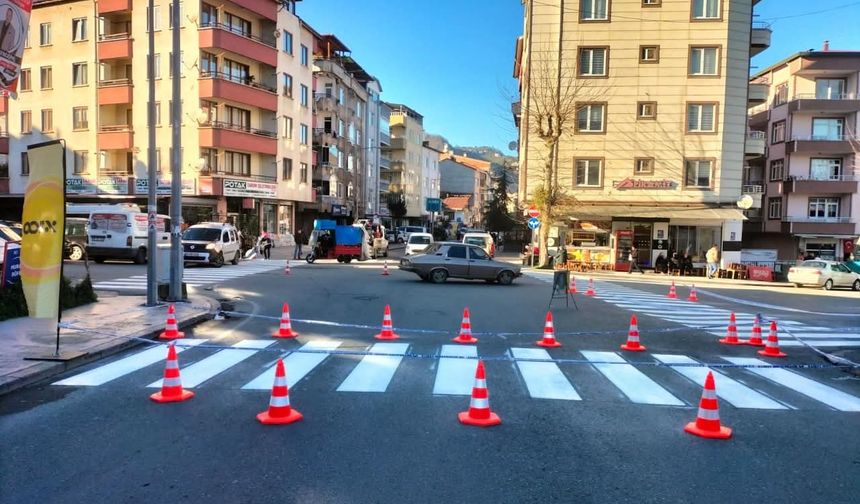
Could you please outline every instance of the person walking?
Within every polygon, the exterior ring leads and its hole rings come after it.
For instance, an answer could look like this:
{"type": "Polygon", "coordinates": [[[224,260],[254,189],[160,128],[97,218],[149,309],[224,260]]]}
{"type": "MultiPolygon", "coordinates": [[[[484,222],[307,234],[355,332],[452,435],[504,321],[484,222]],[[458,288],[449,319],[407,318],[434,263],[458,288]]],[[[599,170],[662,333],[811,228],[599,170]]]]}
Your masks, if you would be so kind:
{"type": "Polygon", "coordinates": [[[261,238],[260,242],[260,246],[263,257],[266,260],[270,260],[271,253],[271,249],[273,246],[273,241],[270,236],[268,232],[264,232],[261,238]]]}
{"type": "Polygon", "coordinates": [[[295,245],[292,259],[301,259],[302,254],[303,236],[303,232],[301,228],[296,230],[294,237],[295,241],[295,245]]]}
{"type": "Polygon", "coordinates": [[[716,244],[713,244],[711,248],[706,252],[707,270],[707,278],[710,279],[716,276],[717,270],[718,270],[719,252],[716,244]]]}
{"type": "Polygon", "coordinates": [[[630,267],[627,274],[632,274],[634,268],[639,272],[644,275],[644,271],[641,268],[638,263],[638,250],[635,246],[631,246],[628,258],[630,263],[630,267]]]}

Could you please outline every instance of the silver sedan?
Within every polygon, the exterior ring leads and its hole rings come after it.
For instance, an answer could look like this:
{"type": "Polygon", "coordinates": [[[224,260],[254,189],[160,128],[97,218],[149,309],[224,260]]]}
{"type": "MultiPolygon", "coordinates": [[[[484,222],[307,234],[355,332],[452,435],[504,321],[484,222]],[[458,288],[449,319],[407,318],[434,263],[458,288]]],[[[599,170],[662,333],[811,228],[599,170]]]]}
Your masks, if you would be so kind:
{"type": "Polygon", "coordinates": [[[456,278],[482,280],[492,283],[497,281],[501,284],[508,285],[512,283],[515,278],[522,275],[520,266],[493,260],[481,247],[457,242],[438,242],[431,245],[421,254],[402,259],[399,266],[401,270],[413,272],[426,281],[431,281],[435,283],[443,283],[449,278],[456,278]]]}

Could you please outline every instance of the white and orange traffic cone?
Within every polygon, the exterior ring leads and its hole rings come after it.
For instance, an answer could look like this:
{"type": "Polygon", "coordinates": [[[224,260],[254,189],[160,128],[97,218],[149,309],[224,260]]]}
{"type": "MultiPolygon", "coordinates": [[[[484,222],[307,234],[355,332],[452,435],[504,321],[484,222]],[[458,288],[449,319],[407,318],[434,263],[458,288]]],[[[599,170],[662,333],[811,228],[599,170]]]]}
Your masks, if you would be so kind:
{"type": "Polygon", "coordinates": [[[720,343],[730,345],[739,345],[744,343],[738,340],[736,321],[736,317],[733,311],[730,315],[729,326],[728,324],[727,330],[726,337],[719,340],[720,343]]]}
{"type": "Polygon", "coordinates": [[[275,378],[270,399],[269,407],[267,410],[256,415],[257,419],[262,423],[268,425],[280,425],[292,423],[302,419],[303,415],[296,410],[291,408],[288,387],[285,374],[285,368],[282,359],[278,359],[276,367],[275,378]]]}
{"type": "Polygon", "coordinates": [[[389,270],[387,264],[387,259],[384,260],[384,265],[383,270],[381,274],[383,276],[388,276],[390,275],[389,270]]]}
{"type": "Polygon", "coordinates": [[[627,342],[619,346],[623,350],[637,352],[645,351],[646,347],[640,344],[638,325],[638,320],[635,314],[631,316],[627,342]]]}
{"type": "Polygon", "coordinates": [[[272,334],[273,337],[278,338],[293,338],[298,336],[298,333],[294,332],[291,327],[291,323],[289,305],[285,302],[282,308],[282,315],[281,317],[278,331],[272,334]]]}
{"type": "Polygon", "coordinates": [[[761,317],[758,313],[754,319],[752,328],[749,340],[744,342],[746,345],[763,347],[765,344],[762,338],[761,321],[761,317]]]}
{"type": "Polygon", "coordinates": [[[461,327],[459,335],[452,340],[454,342],[464,344],[476,343],[479,340],[473,336],[471,331],[470,312],[468,307],[464,308],[462,321],[461,322],[461,327]]]}
{"type": "Polygon", "coordinates": [[[490,410],[485,370],[484,364],[482,360],[478,360],[475,381],[470,402],[470,406],[468,411],[459,413],[458,418],[462,424],[484,427],[499,425],[501,421],[500,417],[495,413],[490,410]]]}
{"type": "Polygon", "coordinates": [[[588,286],[586,291],[584,294],[587,296],[594,296],[596,295],[593,278],[589,278],[588,286]]]}
{"type": "Polygon", "coordinates": [[[177,355],[174,344],[168,344],[168,353],[162,381],[162,387],[161,391],[155,393],[150,396],[151,400],[159,403],[176,402],[186,401],[194,396],[194,392],[182,388],[177,355]]]}
{"type": "Polygon", "coordinates": [[[572,274],[570,278],[570,283],[568,293],[571,294],[576,294],[577,292],[575,277],[572,274]]]}
{"type": "Polygon", "coordinates": [[[727,439],[731,437],[732,433],[732,429],[721,425],[719,415],[718,403],[715,388],[715,384],[712,372],[709,371],[705,381],[704,387],[696,420],[687,424],[684,429],[684,431],[692,434],[711,439],[727,439]]]}
{"type": "Polygon", "coordinates": [[[677,299],[676,289],[675,285],[674,280],[673,280],[670,287],[669,293],[667,294],[667,298],[672,299],[677,299]]]}
{"type": "Polygon", "coordinates": [[[176,339],[184,337],[184,332],[179,332],[177,321],[175,315],[175,308],[172,303],[168,308],[165,330],[159,335],[159,339],[168,340],[176,339]]]}
{"type": "Polygon", "coordinates": [[[384,311],[384,315],[382,327],[382,331],[375,336],[376,339],[385,340],[390,340],[399,339],[399,335],[393,332],[393,327],[390,306],[386,304],[384,311]]]}
{"type": "Polygon", "coordinates": [[[535,343],[539,346],[550,348],[555,348],[560,347],[563,345],[555,339],[554,326],[551,312],[548,311],[546,317],[543,339],[535,343]]]}
{"type": "Polygon", "coordinates": [[[690,291],[687,301],[692,302],[698,302],[699,300],[697,296],[697,293],[695,285],[693,284],[690,291]]]}
{"type": "Polygon", "coordinates": [[[289,258],[286,263],[286,264],[284,272],[287,276],[291,275],[291,266],[289,258]]]}
{"type": "Polygon", "coordinates": [[[788,355],[780,351],[779,346],[777,332],[777,325],[775,321],[771,321],[769,334],[765,343],[765,348],[757,352],[757,354],[767,357],[774,357],[783,358],[788,355]]]}

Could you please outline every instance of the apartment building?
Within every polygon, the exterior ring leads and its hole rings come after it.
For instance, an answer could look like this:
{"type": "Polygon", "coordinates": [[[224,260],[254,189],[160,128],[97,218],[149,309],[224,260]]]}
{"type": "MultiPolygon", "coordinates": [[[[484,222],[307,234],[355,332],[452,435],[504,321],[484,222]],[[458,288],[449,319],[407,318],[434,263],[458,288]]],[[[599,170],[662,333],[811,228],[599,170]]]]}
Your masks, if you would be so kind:
{"type": "MultiPolygon", "coordinates": [[[[366,151],[366,168],[365,203],[364,214],[374,219],[380,215],[380,176],[381,166],[383,162],[382,157],[383,134],[379,126],[381,108],[383,104],[381,97],[382,87],[378,80],[374,79],[367,83],[368,98],[365,118],[364,131],[366,132],[364,145],[360,146],[366,151]]],[[[387,137],[384,141],[384,145],[388,145],[387,137]]]]}
{"type": "Polygon", "coordinates": [[[760,208],[749,210],[744,232],[745,247],[776,250],[780,259],[790,260],[802,255],[840,260],[848,258],[853,251],[859,233],[860,197],[858,191],[860,140],[857,135],[860,122],[860,52],[831,51],[826,42],[822,50],[797,53],[755,74],[750,81],[750,97],[758,103],[749,109],[750,134],[760,139],[760,144],[747,153],[748,159],[744,177],[745,191],[761,200],[760,208]]]}
{"type": "Polygon", "coordinates": [[[491,162],[455,155],[450,151],[445,151],[439,157],[440,183],[440,193],[442,198],[445,215],[454,222],[459,222],[469,227],[481,227],[483,220],[483,209],[489,196],[491,175],[491,162]]]}
{"type": "Polygon", "coordinates": [[[377,210],[382,222],[388,226],[391,226],[390,212],[388,206],[391,182],[391,165],[390,150],[391,138],[389,125],[391,110],[388,104],[380,99],[378,107],[378,117],[376,122],[376,126],[379,131],[378,135],[379,155],[378,163],[379,167],[378,180],[378,206],[377,210]]]}
{"type": "Polygon", "coordinates": [[[723,262],[739,261],[744,217],[739,208],[744,160],[749,58],[769,46],[771,29],[752,22],[754,0],[524,0],[524,31],[516,44],[514,76],[519,82],[520,98],[511,108],[519,131],[519,200],[527,204],[541,180],[547,152],[537,133],[537,114],[553,95],[572,105],[568,126],[558,143],[554,164],[559,185],[568,197],[551,231],[571,245],[603,248],[603,253],[622,257],[632,243],[639,249],[642,266],[651,266],[660,253],[689,250],[696,262],[704,261],[704,252],[713,244],[720,246],[723,262]],[[632,241],[620,242],[618,237],[632,235],[632,241]]]}
{"type": "Polygon", "coordinates": [[[426,220],[425,202],[422,198],[422,179],[424,148],[423,116],[414,110],[403,104],[386,103],[390,110],[389,123],[391,141],[387,149],[391,168],[384,176],[387,179],[390,193],[400,194],[406,205],[407,210],[405,219],[411,223],[420,224],[426,220]]]}
{"type": "MultiPolygon", "coordinates": [[[[293,230],[295,202],[311,200],[311,188],[302,178],[302,166],[311,165],[310,137],[312,72],[309,56],[299,52],[299,47],[310,47],[306,32],[299,29],[294,4],[263,0],[236,0],[214,3],[183,0],[179,19],[174,21],[169,1],[155,3],[153,27],[149,27],[147,4],[130,0],[48,0],[35,2],[30,23],[30,42],[23,56],[21,84],[16,98],[4,100],[2,110],[8,148],[6,183],[0,187],[18,207],[28,180],[27,145],[59,137],[67,142],[67,192],[70,202],[133,202],[145,205],[147,191],[148,79],[155,79],[156,167],[159,179],[158,194],[167,196],[170,186],[172,79],[181,78],[182,166],[183,217],[186,222],[205,220],[237,220],[240,214],[259,216],[261,229],[277,234],[293,230]],[[181,29],[180,76],[172,75],[172,29],[181,29]],[[154,72],[148,76],[148,35],[151,28],[155,33],[154,72]],[[290,74],[296,97],[287,94],[286,75],[290,74]],[[292,160],[293,174],[289,174],[285,159],[292,160]],[[288,54],[289,39],[297,54],[288,54]],[[307,90],[301,102],[300,89],[307,90]]],[[[159,211],[167,211],[168,199],[159,200],[159,211]]]]}

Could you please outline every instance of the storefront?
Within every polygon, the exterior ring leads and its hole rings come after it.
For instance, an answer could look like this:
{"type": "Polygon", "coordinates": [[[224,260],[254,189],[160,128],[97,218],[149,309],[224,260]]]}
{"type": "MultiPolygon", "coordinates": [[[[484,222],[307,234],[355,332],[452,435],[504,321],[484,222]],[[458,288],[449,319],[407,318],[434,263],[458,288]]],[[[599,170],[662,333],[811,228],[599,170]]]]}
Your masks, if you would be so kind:
{"type": "Polygon", "coordinates": [[[841,235],[843,236],[823,235],[796,235],[799,239],[799,250],[804,258],[819,258],[829,260],[849,260],[853,254],[856,260],[857,254],[855,250],[856,242],[856,237],[841,235]]]}

